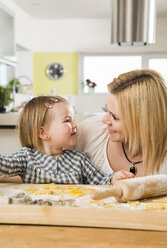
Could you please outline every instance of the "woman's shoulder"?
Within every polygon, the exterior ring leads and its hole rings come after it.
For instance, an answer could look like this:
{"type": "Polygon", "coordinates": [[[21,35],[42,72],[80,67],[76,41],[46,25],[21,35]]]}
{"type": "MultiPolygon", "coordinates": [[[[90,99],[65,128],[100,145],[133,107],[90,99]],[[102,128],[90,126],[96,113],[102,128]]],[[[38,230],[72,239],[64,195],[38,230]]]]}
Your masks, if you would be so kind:
{"type": "Polygon", "coordinates": [[[103,116],[94,116],[89,118],[88,118],[83,121],[78,125],[78,129],[79,133],[84,131],[88,132],[86,131],[91,130],[92,133],[97,132],[97,130],[103,131],[104,130],[105,132],[106,128],[106,125],[102,123],[102,120],[103,116]]]}
{"type": "Polygon", "coordinates": [[[102,123],[102,116],[94,116],[96,117],[91,117],[83,121],[78,127],[77,144],[76,149],[83,151],[85,150],[85,146],[95,146],[103,140],[105,141],[107,137],[108,133],[107,130],[107,126],[102,123]]]}

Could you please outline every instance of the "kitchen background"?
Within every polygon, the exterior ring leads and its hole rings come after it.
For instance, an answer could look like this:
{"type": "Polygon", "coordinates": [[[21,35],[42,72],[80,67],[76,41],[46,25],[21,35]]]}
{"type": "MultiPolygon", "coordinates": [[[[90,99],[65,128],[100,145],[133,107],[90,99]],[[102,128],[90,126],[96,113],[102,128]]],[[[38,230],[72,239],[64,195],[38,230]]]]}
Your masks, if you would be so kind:
{"type": "MultiPolygon", "coordinates": [[[[77,123],[90,116],[104,113],[104,108],[107,91],[106,86],[112,79],[122,72],[138,68],[152,68],[158,70],[167,79],[167,0],[157,0],[156,21],[155,25],[156,29],[156,43],[145,46],[116,47],[111,44],[111,0],[0,0],[0,17],[1,21],[0,28],[1,35],[0,44],[0,85],[6,83],[14,77],[18,78],[26,84],[32,85],[32,91],[24,92],[23,96],[14,95],[20,100],[15,100],[17,107],[34,95],[53,94],[63,95],[73,104],[76,112],[77,123]],[[53,80],[48,77],[46,71],[47,67],[53,63],[59,63],[65,68],[65,72],[64,76],[57,80],[53,80]],[[90,94],[87,87],[82,87],[86,79],[90,79],[97,84],[94,94],[90,94]]],[[[0,135],[1,139],[0,148],[0,153],[12,152],[17,150],[19,146],[16,134],[16,129],[11,129],[17,124],[18,113],[12,112],[0,114],[0,135]]]]}

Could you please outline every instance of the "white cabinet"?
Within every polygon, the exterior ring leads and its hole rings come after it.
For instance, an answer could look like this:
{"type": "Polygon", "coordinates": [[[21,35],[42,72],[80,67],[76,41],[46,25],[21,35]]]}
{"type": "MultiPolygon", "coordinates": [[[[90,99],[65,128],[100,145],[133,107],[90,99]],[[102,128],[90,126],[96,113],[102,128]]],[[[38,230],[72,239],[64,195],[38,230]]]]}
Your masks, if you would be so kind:
{"type": "Polygon", "coordinates": [[[0,4],[0,41],[0,55],[1,57],[8,56],[15,56],[15,29],[14,16],[1,5],[3,4],[0,4]]]}
{"type": "Polygon", "coordinates": [[[2,4],[1,2],[0,5],[0,85],[4,85],[8,83],[15,75],[15,68],[16,64],[15,51],[16,50],[15,45],[15,19],[13,13],[5,8],[2,4]]]}

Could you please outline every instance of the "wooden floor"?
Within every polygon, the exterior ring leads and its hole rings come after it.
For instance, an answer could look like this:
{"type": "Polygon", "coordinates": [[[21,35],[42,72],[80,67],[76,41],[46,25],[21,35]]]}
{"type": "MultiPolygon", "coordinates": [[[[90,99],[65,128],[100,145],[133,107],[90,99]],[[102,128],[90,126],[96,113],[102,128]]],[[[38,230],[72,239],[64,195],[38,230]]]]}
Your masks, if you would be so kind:
{"type": "Polygon", "coordinates": [[[143,248],[156,248],[167,247],[167,232],[152,231],[148,231],[117,229],[93,228],[53,226],[22,225],[0,225],[0,248],[55,248],[88,248],[86,247],[94,248],[143,248]]]}

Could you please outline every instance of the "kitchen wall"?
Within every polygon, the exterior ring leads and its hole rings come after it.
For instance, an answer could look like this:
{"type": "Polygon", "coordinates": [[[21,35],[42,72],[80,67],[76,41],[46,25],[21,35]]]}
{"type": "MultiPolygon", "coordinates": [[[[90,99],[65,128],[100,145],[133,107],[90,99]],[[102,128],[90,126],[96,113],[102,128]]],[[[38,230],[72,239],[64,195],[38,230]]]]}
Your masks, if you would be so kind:
{"type": "MultiPolygon", "coordinates": [[[[85,20],[81,19],[73,20],[34,20],[10,0],[0,0],[4,5],[15,13],[15,19],[16,43],[21,46],[32,52],[32,60],[29,60],[29,64],[27,63],[26,56],[21,58],[22,66],[20,63],[20,58],[16,69],[17,75],[21,74],[30,73],[29,77],[32,78],[34,85],[34,93],[38,95],[41,94],[49,94],[52,88],[55,88],[57,94],[70,95],[76,96],[78,93],[78,84],[82,82],[79,79],[79,53],[90,53],[120,54],[127,53],[131,54],[140,53],[163,53],[167,52],[167,36],[166,31],[167,21],[166,17],[157,17],[156,40],[156,44],[143,47],[115,47],[110,44],[111,19],[90,19],[85,20]],[[53,62],[60,62],[66,67],[66,74],[61,80],[53,81],[47,78],[45,72],[47,65],[53,62]],[[26,63],[26,67],[33,67],[33,71],[29,72],[24,68],[26,63]]],[[[82,102],[77,99],[71,100],[75,103],[81,102],[81,110],[84,104],[85,111],[90,109],[85,96],[82,102]]],[[[96,107],[101,100],[100,106],[103,106],[104,99],[100,95],[97,100],[94,96],[92,101],[96,107]]],[[[95,108],[94,112],[102,110],[95,108]]]]}
{"type": "Polygon", "coordinates": [[[46,21],[42,20],[34,22],[34,30],[37,34],[34,45],[36,51],[62,51],[66,52],[68,51],[87,52],[118,53],[128,52],[132,53],[137,52],[167,51],[167,47],[166,43],[167,39],[166,31],[167,19],[166,17],[157,18],[157,24],[156,45],[149,45],[145,47],[115,47],[110,44],[111,26],[111,19],[100,19],[96,20],[92,19],[86,20],[70,20],[46,21]]]}
{"type": "MultiPolygon", "coordinates": [[[[82,53],[90,53],[119,54],[127,53],[131,54],[140,53],[167,53],[167,35],[166,31],[167,23],[167,17],[157,17],[156,44],[143,47],[113,47],[110,43],[111,19],[94,19],[84,20],[80,19],[74,20],[59,20],[55,21],[47,20],[34,20],[20,8],[10,0],[0,0],[0,5],[13,12],[14,13],[15,19],[15,40],[18,48],[16,55],[17,59],[16,68],[16,76],[26,75],[33,81],[34,87],[34,92],[36,95],[43,94],[50,94],[52,88],[55,88],[57,94],[66,95],[75,107],[76,115],[76,121],[78,122],[92,115],[97,114],[101,115],[104,107],[106,96],[104,95],[96,95],[92,96],[88,95],[84,95],[78,96],[78,91],[79,77],[80,70],[79,55],[82,53]],[[45,72],[47,65],[53,62],[57,62],[62,63],[66,70],[66,74],[61,80],[53,81],[47,78],[45,72]]],[[[15,131],[15,130],[6,129],[1,131],[0,137],[3,144],[3,149],[1,146],[1,153],[17,151],[19,144],[15,131]]]]}
{"type": "Polygon", "coordinates": [[[105,52],[109,53],[116,52],[122,53],[123,52],[140,52],[163,51],[167,51],[166,41],[167,41],[166,31],[167,21],[167,17],[157,17],[157,27],[156,44],[143,47],[132,47],[128,48],[118,47],[118,48],[111,46],[110,41],[111,19],[90,19],[84,20],[80,19],[72,20],[59,20],[55,21],[49,20],[34,20],[21,9],[10,0],[0,0],[1,5],[2,4],[15,13],[16,33],[16,43],[34,52],[105,52]]]}
{"type": "Polygon", "coordinates": [[[34,69],[33,56],[33,52],[29,50],[28,50],[23,47],[17,45],[16,56],[17,60],[15,73],[17,77],[21,75],[28,75],[28,76],[33,82],[34,73],[34,69]]]}
{"type": "Polygon", "coordinates": [[[52,89],[55,89],[56,94],[61,95],[77,95],[78,93],[78,76],[79,54],[75,52],[65,52],[67,53],[61,52],[45,52],[39,53],[41,52],[35,52],[34,55],[34,94],[37,95],[46,94],[50,94],[52,89]],[[66,72],[64,76],[58,80],[53,80],[49,79],[46,73],[47,66],[55,62],[57,62],[64,66],[66,72]]]}

